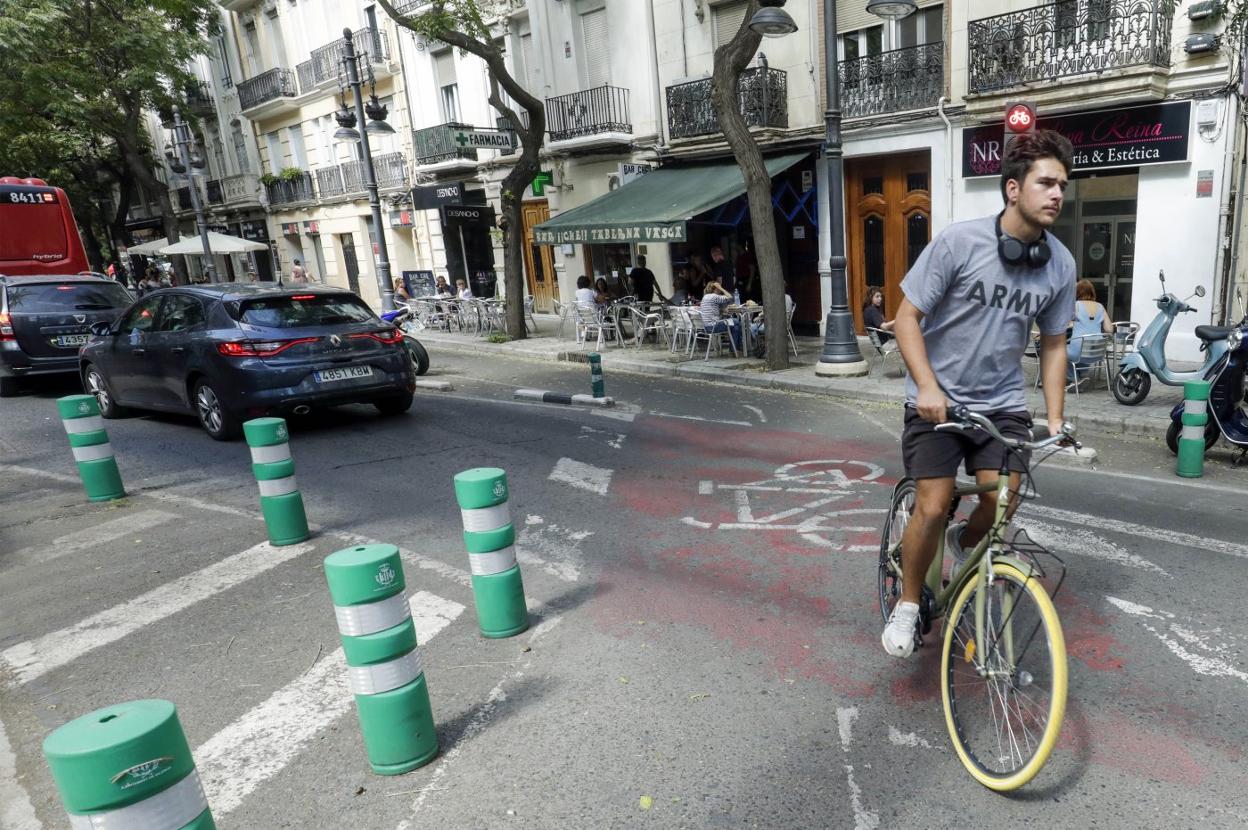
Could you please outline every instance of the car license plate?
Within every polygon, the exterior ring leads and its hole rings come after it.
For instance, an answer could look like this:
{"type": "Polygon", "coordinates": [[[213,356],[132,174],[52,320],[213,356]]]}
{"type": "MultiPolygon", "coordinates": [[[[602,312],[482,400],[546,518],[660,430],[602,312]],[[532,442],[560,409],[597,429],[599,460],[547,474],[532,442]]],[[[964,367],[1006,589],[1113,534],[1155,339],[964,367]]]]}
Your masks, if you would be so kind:
{"type": "Polygon", "coordinates": [[[314,373],[317,381],[322,383],[367,377],[371,377],[373,373],[372,366],[353,366],[344,368],[321,370],[314,373]]]}
{"type": "Polygon", "coordinates": [[[88,336],[84,334],[77,334],[75,335],[64,335],[56,336],[53,340],[54,345],[60,347],[77,347],[85,345],[88,340],[88,336]]]}

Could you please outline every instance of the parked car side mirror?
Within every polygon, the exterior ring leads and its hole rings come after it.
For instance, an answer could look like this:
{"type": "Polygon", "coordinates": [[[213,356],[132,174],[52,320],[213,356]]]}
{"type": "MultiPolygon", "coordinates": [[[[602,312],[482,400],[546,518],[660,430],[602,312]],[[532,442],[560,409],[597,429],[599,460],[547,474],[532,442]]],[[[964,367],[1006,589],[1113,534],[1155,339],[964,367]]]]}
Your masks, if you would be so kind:
{"type": "Polygon", "coordinates": [[[112,324],[106,321],[96,321],[89,326],[89,330],[91,334],[102,337],[110,336],[112,333],[112,324]]]}

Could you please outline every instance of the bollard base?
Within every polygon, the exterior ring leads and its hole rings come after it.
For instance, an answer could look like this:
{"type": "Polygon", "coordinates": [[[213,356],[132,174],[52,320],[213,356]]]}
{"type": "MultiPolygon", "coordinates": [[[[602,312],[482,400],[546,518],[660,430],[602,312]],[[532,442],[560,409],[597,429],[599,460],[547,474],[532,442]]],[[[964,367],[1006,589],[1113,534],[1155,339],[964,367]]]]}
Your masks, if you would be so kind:
{"type": "Polygon", "coordinates": [[[96,502],[120,499],[125,496],[124,488],[115,459],[111,457],[97,460],[76,462],[89,501],[96,502]]]}
{"type": "Polygon", "coordinates": [[[188,824],[177,830],[216,830],[216,826],[211,815],[209,809],[205,811],[188,824]]]}
{"type": "Polygon", "coordinates": [[[428,763],[436,757],[439,750],[425,677],[422,673],[416,680],[400,688],[374,695],[356,695],[357,711],[370,766],[377,775],[396,775],[411,771],[428,763]]]}
{"type": "Polygon", "coordinates": [[[280,496],[261,496],[260,501],[262,513],[265,521],[270,543],[276,546],[295,544],[307,540],[310,536],[307,520],[301,495],[298,491],[280,496]]]}
{"type": "Polygon", "coordinates": [[[504,572],[490,575],[472,575],[472,584],[479,625],[482,635],[487,638],[498,639],[510,637],[527,630],[529,623],[521,573],[518,564],[504,572]]]}

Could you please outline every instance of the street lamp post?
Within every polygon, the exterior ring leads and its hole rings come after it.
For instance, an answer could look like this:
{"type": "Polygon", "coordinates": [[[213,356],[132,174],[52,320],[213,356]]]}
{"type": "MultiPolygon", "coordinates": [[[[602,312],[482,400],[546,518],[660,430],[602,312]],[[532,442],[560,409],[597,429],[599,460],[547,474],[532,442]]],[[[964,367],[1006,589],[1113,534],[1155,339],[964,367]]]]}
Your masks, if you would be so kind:
{"type": "Polygon", "coordinates": [[[194,178],[197,169],[201,176],[204,165],[203,158],[198,152],[193,134],[188,124],[182,120],[178,106],[172,106],[173,134],[170,144],[166,146],[166,155],[171,170],[176,174],[185,175],[196,220],[196,225],[203,246],[204,270],[211,283],[218,283],[218,277],[214,266],[203,207],[194,178]]]}
{"type": "MultiPolygon", "coordinates": [[[[386,109],[376,100],[375,89],[369,104],[370,121],[365,122],[365,111],[359,67],[351,29],[343,29],[344,42],[344,55],[342,61],[348,83],[354,95],[354,114],[346,110],[345,102],[337,117],[340,128],[334,136],[350,140],[358,140],[362,159],[366,186],[377,242],[377,279],[383,312],[395,310],[393,285],[378,188],[368,135],[372,133],[394,133],[394,129],[385,123],[386,109]],[[357,131],[353,129],[357,122],[365,127],[357,131]]],[[[368,67],[371,81],[371,63],[368,67]]]]}

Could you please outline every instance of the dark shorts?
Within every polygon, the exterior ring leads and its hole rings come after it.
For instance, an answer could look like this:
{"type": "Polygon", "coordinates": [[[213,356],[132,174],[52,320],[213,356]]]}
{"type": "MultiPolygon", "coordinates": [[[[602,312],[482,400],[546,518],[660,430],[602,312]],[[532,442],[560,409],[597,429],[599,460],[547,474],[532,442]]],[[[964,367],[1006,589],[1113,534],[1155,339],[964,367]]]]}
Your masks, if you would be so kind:
{"type": "MultiPolygon", "coordinates": [[[[965,471],[972,476],[978,469],[1000,470],[1008,458],[1008,470],[1022,472],[1027,454],[1008,453],[1004,446],[981,430],[935,430],[936,425],[921,418],[913,407],[906,406],[902,445],[903,459],[907,475],[915,479],[956,477],[959,462],[965,461],[965,471]]],[[[1006,437],[1021,440],[1031,440],[1032,417],[1027,411],[986,413],[1000,432],[1006,437]]]]}

